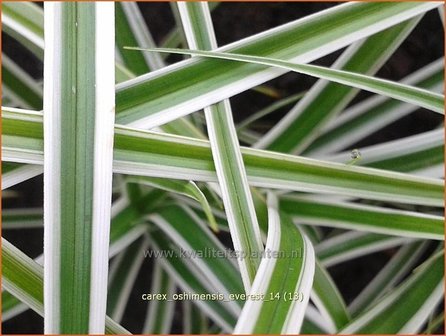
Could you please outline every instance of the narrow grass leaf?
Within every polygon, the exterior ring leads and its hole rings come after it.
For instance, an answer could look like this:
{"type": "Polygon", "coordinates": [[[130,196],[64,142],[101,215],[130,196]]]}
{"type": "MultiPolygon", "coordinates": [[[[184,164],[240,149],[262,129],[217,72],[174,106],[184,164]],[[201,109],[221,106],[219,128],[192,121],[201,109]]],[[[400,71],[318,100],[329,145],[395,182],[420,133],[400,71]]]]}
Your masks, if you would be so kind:
{"type": "Polygon", "coordinates": [[[152,300],[148,301],[148,308],[142,332],[144,334],[169,334],[171,330],[174,315],[175,303],[171,298],[175,291],[175,285],[173,281],[169,276],[162,268],[160,262],[155,261],[150,293],[163,294],[167,296],[168,300],[152,300]]]}
{"type": "MultiPolygon", "coordinates": [[[[172,29],[163,39],[161,43],[162,47],[178,47],[182,45],[185,41],[185,39],[181,37],[182,32],[181,29],[181,25],[179,25],[172,28],[172,29]]],[[[220,5],[220,2],[214,1],[210,2],[208,2],[208,7],[211,12],[220,5]]],[[[160,54],[161,58],[164,59],[168,56],[165,54],[160,54]]]]}
{"type": "MultiPolygon", "coordinates": [[[[123,202],[115,202],[112,208],[112,213],[113,219],[111,227],[109,256],[110,258],[114,256],[131,244],[147,232],[147,225],[140,225],[146,213],[140,211],[142,204],[147,204],[156,205],[155,199],[160,199],[159,196],[149,192],[143,195],[136,201],[132,204],[117,204],[123,202]]],[[[2,223],[4,228],[26,227],[30,228],[37,227],[43,227],[43,209],[20,209],[20,211],[10,210],[2,212],[2,223]]],[[[4,295],[11,311],[13,312],[19,308],[21,302],[8,297],[11,295],[5,291],[4,295]]],[[[151,208],[147,206],[146,211],[150,212],[151,208]]]]}
{"type": "MultiPolygon", "coordinates": [[[[272,68],[251,64],[237,64],[208,59],[202,60],[193,59],[181,62],[150,74],[145,75],[117,86],[117,123],[136,126],[153,127],[193,112],[270,80],[286,72],[282,69],[272,68]]],[[[437,3],[365,3],[356,2],[341,5],[292,22],[236,42],[215,50],[220,52],[246,54],[283,59],[300,63],[306,63],[329,54],[354,42],[439,6],[437,3]]]]}
{"type": "MultiPolygon", "coordinates": [[[[132,54],[127,50],[123,49],[123,46],[127,45],[127,43],[132,43],[135,45],[139,45],[136,39],[132,30],[131,22],[125,12],[123,6],[124,3],[115,3],[116,21],[116,50],[122,60],[123,65],[130,71],[135,75],[138,75],[146,73],[150,71],[150,68],[146,61],[146,59],[142,53],[136,53],[132,54]]],[[[128,3],[132,6],[137,6],[137,3],[128,3]]]]}
{"type": "Polygon", "coordinates": [[[234,331],[235,334],[294,334],[299,333],[307,306],[313,281],[315,263],[313,247],[308,239],[300,233],[298,229],[285,217],[279,215],[277,197],[269,193],[268,198],[268,210],[269,224],[268,235],[265,252],[278,253],[273,256],[266,254],[263,258],[250,292],[254,296],[247,299],[234,331]],[[263,299],[256,299],[255,295],[264,295],[263,299]],[[279,257],[279,253],[285,254],[279,257]],[[291,293],[292,297],[287,297],[291,293]]]}
{"type": "Polygon", "coordinates": [[[306,311],[306,318],[305,318],[301,328],[300,334],[307,335],[314,334],[319,335],[328,334],[332,334],[336,331],[333,329],[330,330],[330,327],[324,324],[324,322],[321,316],[318,312],[313,306],[309,304],[306,311]]]}
{"type": "Polygon", "coordinates": [[[210,205],[206,197],[200,189],[195,183],[191,181],[173,180],[164,179],[160,178],[140,177],[130,177],[126,180],[131,183],[136,183],[142,185],[149,185],[167,191],[184,195],[197,201],[200,203],[207,217],[210,228],[215,232],[218,232],[218,226],[214,216],[210,205]]]}
{"type": "MultiPolygon", "coordinates": [[[[325,55],[352,42],[368,36],[439,6],[437,3],[401,3],[397,4],[383,3],[370,4],[363,3],[347,4],[336,7],[297,21],[237,42],[231,45],[221,48],[221,51],[238,52],[249,46],[254,49],[262,50],[264,45],[271,47],[271,42],[275,45],[274,52],[282,51],[280,55],[271,54],[261,56],[271,56],[285,58],[290,58],[298,52],[313,50],[316,54],[311,60],[325,55]],[[304,36],[303,32],[310,30],[312,25],[316,25],[320,28],[317,35],[312,34],[311,38],[301,41],[299,38],[299,43],[293,43],[291,48],[287,39],[291,36],[297,37],[304,36]],[[367,12],[367,20],[359,19],[361,12],[367,12]],[[342,22],[333,29],[334,23],[337,19],[342,22]],[[301,33],[295,33],[296,28],[301,33]],[[320,49],[314,49],[316,45],[320,49]],[[315,43],[314,39],[320,43],[315,43]]],[[[16,3],[8,3],[9,7],[14,8],[14,13],[22,13],[21,8],[16,8],[16,3]]],[[[43,52],[43,28],[41,22],[39,25],[41,32],[39,36],[42,40],[41,48],[43,52]]],[[[34,6],[33,10],[38,12],[39,16],[43,17],[42,11],[38,6],[34,6]]],[[[22,21],[28,19],[22,16],[16,21],[22,21]]],[[[296,62],[304,62],[298,59],[292,60],[296,62]]],[[[118,102],[118,108],[122,105],[118,102]]],[[[43,21],[40,19],[35,22],[43,21]]]]}
{"type": "Polygon", "coordinates": [[[352,315],[356,316],[363,311],[365,311],[369,306],[374,304],[384,297],[410,271],[418,260],[426,250],[428,245],[427,242],[414,242],[401,247],[393,257],[355,298],[350,304],[348,308],[352,315]]]}
{"type": "Polygon", "coordinates": [[[355,204],[354,203],[307,200],[296,197],[284,197],[281,201],[281,209],[294,218],[297,222],[318,225],[378,233],[388,235],[395,235],[403,237],[414,238],[435,239],[440,240],[444,240],[444,217],[425,214],[401,210],[396,210],[380,207],[355,204]]]}
{"type": "Polygon", "coordinates": [[[2,31],[14,38],[29,50],[41,60],[44,58],[43,48],[44,44],[43,33],[43,29],[44,21],[43,12],[39,6],[31,2],[21,2],[15,1],[13,2],[4,2],[2,5],[2,31]]]}
{"type": "MultiPolygon", "coordinates": [[[[422,204],[432,206],[443,206],[444,182],[440,180],[399,173],[335,163],[242,147],[241,149],[250,185],[268,188],[348,196],[403,203],[422,204]]],[[[209,143],[206,141],[133,129],[115,125],[114,164],[114,172],[130,175],[158,177],[210,182],[217,182],[209,143]]],[[[42,114],[14,111],[2,112],[3,131],[2,156],[4,161],[43,164],[42,130],[42,114]]]]}
{"type": "Polygon", "coordinates": [[[368,233],[352,231],[347,231],[347,232],[340,234],[325,240],[315,247],[316,254],[324,267],[328,267],[372,253],[384,250],[405,244],[413,241],[406,238],[397,237],[368,233]]]}
{"type": "Polygon", "coordinates": [[[45,333],[104,333],[106,304],[110,218],[114,108],[114,5],[110,3],[45,3],[45,20],[44,105],[47,112],[44,117],[45,149],[44,180],[45,248],[45,333]]]}
{"type": "Polygon", "coordinates": [[[116,26],[117,32],[116,47],[122,58],[126,67],[136,75],[140,75],[159,68],[163,67],[164,63],[159,54],[148,55],[143,53],[131,53],[127,50],[123,49],[123,47],[132,43],[139,46],[155,46],[155,43],[145,23],[137,3],[127,2],[120,3],[116,3],[116,26]]]}
{"type": "MultiPolygon", "coordinates": [[[[404,172],[411,172],[427,176],[431,175],[432,168],[439,167],[438,174],[433,177],[442,177],[444,173],[443,171],[444,163],[444,129],[436,129],[400,139],[366,147],[360,149],[361,159],[355,164],[358,165],[371,167],[388,170],[404,172]]],[[[325,160],[337,162],[345,162],[347,157],[348,159],[352,152],[342,152],[335,155],[325,156],[325,160]]]]}
{"type": "MultiPolygon", "coordinates": [[[[252,256],[263,250],[259,227],[242,157],[235,129],[229,100],[225,100],[214,105],[205,107],[206,124],[210,141],[213,159],[220,187],[234,247],[240,253],[246,254],[246,258],[238,260],[242,278],[247,293],[249,291],[261,259],[252,256]]],[[[216,40],[209,9],[206,2],[178,2],[178,8],[188,45],[192,48],[209,50],[217,47],[216,40]]]]}
{"type": "Polygon", "coordinates": [[[2,56],[2,91],[14,101],[18,103],[18,107],[36,109],[41,109],[43,101],[43,90],[41,85],[27,73],[20,68],[15,62],[3,53],[2,56]]]}
{"type": "MultiPolygon", "coordinates": [[[[414,105],[390,99],[384,96],[373,96],[358,103],[348,108],[335,120],[325,127],[320,136],[312,142],[304,153],[313,157],[319,157],[324,154],[334,152],[342,149],[359,141],[410,113],[416,110],[418,107],[414,105]]],[[[440,58],[408,76],[400,83],[416,86],[428,90],[436,92],[443,92],[444,82],[444,59],[440,58]]]]}
{"type": "MultiPolygon", "coordinates": [[[[42,267],[2,237],[2,286],[17,298],[37,313],[42,316],[44,315],[43,300],[43,280],[44,274],[42,267]]],[[[130,334],[128,331],[108,317],[105,318],[105,330],[107,334],[130,334]]]]}
{"type": "MultiPolygon", "coordinates": [[[[113,257],[135,241],[148,231],[146,225],[141,225],[147,212],[152,211],[157,202],[161,200],[160,195],[154,191],[148,193],[144,193],[136,200],[132,204],[116,201],[111,210],[113,218],[111,227],[109,257],[113,257]],[[143,206],[144,204],[146,209],[142,212],[143,206]],[[148,203],[152,206],[147,207],[148,203]]],[[[43,227],[43,209],[13,209],[2,212],[2,224],[4,229],[43,227]]],[[[18,309],[19,302],[7,298],[11,309],[18,309]]],[[[4,293],[7,297],[10,293],[4,293]]]]}
{"type": "Polygon", "coordinates": [[[345,303],[340,293],[333,280],[322,264],[316,259],[313,287],[311,293],[311,299],[321,313],[324,318],[332,324],[333,330],[339,330],[350,321],[350,316],[345,303]]]}
{"type": "Polygon", "coordinates": [[[120,323],[123,317],[125,309],[127,305],[139,271],[144,259],[144,252],[148,246],[148,242],[145,237],[141,237],[128,248],[121,252],[117,257],[117,259],[110,269],[107,302],[107,313],[112,319],[118,323],[120,323]]]}
{"type": "Polygon", "coordinates": [[[2,304],[2,323],[7,321],[10,319],[19,315],[25,311],[28,310],[28,306],[27,306],[11,294],[5,290],[2,291],[2,296],[1,300],[2,304]]]}
{"type": "MultiPolygon", "coordinates": [[[[20,42],[42,61],[44,53],[44,16],[43,9],[37,5],[31,2],[10,1],[4,3],[2,13],[3,31],[20,42]]],[[[133,21],[129,23],[136,31],[137,37],[133,37],[135,41],[143,41],[142,46],[155,45],[147,42],[151,41],[147,35],[148,31],[142,31],[143,27],[133,5],[137,4],[126,3],[126,13],[133,19],[139,22],[133,21]]],[[[125,81],[135,77],[135,74],[118,62],[116,62],[116,78],[117,82],[125,81]]],[[[117,35],[118,45],[125,33],[133,34],[128,25],[127,28],[123,22],[123,17],[116,18],[116,24],[119,31],[117,35]],[[125,32],[120,32],[125,29],[129,29],[125,32]]],[[[156,58],[161,59],[159,56],[151,55],[143,55],[142,57],[152,60],[156,58]]],[[[159,64],[159,61],[148,62],[156,69],[159,64]]],[[[128,46],[128,41],[122,44],[128,46]]]]}
{"type": "Polygon", "coordinates": [[[43,311],[42,271],[40,266],[35,262],[29,258],[14,246],[2,237],[2,286],[16,297],[26,302],[29,307],[35,311],[43,311]]]}
{"type": "Polygon", "coordinates": [[[112,210],[113,217],[111,225],[110,236],[110,246],[109,255],[110,257],[114,256],[129,246],[148,231],[145,222],[145,217],[152,212],[164,201],[166,196],[164,192],[159,190],[150,190],[152,191],[142,193],[130,202],[126,202],[122,205],[114,203],[112,210]]]}
{"type": "MultiPolygon", "coordinates": [[[[116,61],[116,74],[118,83],[134,78],[139,75],[165,67],[163,59],[156,53],[150,54],[142,52],[136,54],[123,48],[127,45],[155,46],[155,43],[136,3],[123,2],[121,3],[116,3],[116,23],[118,31],[116,35],[117,37],[117,46],[118,54],[122,56],[123,65],[116,61]]],[[[203,139],[206,139],[205,135],[198,129],[186,118],[180,118],[162,126],[161,128],[164,132],[203,139]]]]}
{"type": "MultiPolygon", "coordinates": [[[[240,54],[200,51],[185,49],[166,49],[159,48],[155,49],[146,49],[144,50],[181,54],[185,54],[244,62],[276,67],[332,81],[340,84],[347,85],[396,99],[426,108],[432,111],[444,114],[444,95],[386,80],[342,70],[337,70],[320,66],[305,64],[296,64],[278,59],[240,54]]],[[[142,50],[139,48],[127,48],[129,49],[142,50]]]]}
{"type": "Polygon", "coordinates": [[[2,166],[2,175],[1,179],[2,190],[7,189],[18,184],[37,176],[43,173],[42,166],[38,165],[18,165],[11,169],[5,172],[2,166]]]}
{"type": "MultiPolygon", "coordinates": [[[[234,264],[234,260],[223,258],[214,258],[213,256],[219,253],[226,257],[229,255],[224,247],[209,230],[205,224],[189,209],[182,206],[173,205],[159,211],[157,214],[150,215],[149,220],[157,226],[179,246],[181,250],[181,255],[199,268],[213,289],[228,296],[232,293],[244,293],[239,273],[234,264]],[[189,234],[194,231],[194,235],[189,234]]],[[[229,303],[236,313],[239,308],[236,302],[229,303]]]]}
{"type": "Polygon", "coordinates": [[[340,331],[341,334],[367,334],[371,333],[380,334],[415,334],[419,332],[429,316],[433,311],[438,303],[442,302],[444,290],[444,255],[439,253],[427,261],[419,268],[406,280],[382,300],[352,321],[348,326],[340,331]]]}
{"type": "MultiPolygon", "coordinates": [[[[295,106],[272,128],[255,144],[255,148],[266,148],[270,150],[288,153],[301,153],[312,141],[320,131],[320,129],[344,109],[359,91],[350,87],[323,80],[319,80],[309,91],[301,101],[295,106]]],[[[393,53],[417,24],[421,17],[416,17],[374,35],[364,40],[351,45],[336,61],[331,68],[373,76],[393,53]]]]}
{"type": "Polygon", "coordinates": [[[299,100],[305,96],[306,92],[301,92],[279,100],[275,102],[263,109],[251,115],[236,125],[237,132],[239,133],[246,128],[256,121],[276,111],[281,108],[291,104],[299,100]]]}
{"type": "MultiPolygon", "coordinates": [[[[154,248],[153,252],[159,254],[155,255],[163,263],[163,267],[170,276],[175,282],[184,292],[195,293],[201,295],[216,293],[214,289],[209,290],[209,285],[198,268],[191,263],[187,263],[184,258],[181,258],[181,251],[175,248],[175,243],[170,241],[161,231],[158,230],[149,232],[151,238],[150,245],[154,248]]],[[[226,302],[218,300],[199,300],[195,302],[202,310],[206,315],[226,332],[232,332],[236,321],[234,312],[226,302]]]]}

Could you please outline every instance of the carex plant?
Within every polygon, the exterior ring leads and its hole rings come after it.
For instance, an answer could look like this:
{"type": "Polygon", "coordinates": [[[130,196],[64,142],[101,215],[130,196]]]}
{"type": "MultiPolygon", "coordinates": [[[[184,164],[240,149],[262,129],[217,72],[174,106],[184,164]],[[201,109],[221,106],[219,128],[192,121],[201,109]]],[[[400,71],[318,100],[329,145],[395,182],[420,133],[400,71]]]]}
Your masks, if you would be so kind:
{"type": "Polygon", "coordinates": [[[214,29],[221,7],[234,4],[197,2],[171,2],[169,7],[176,24],[161,40],[141,10],[145,5],[129,2],[47,2],[42,6],[29,2],[2,2],[2,26],[7,42],[2,53],[2,226],[2,321],[11,326],[30,308],[43,318],[44,328],[33,333],[68,334],[192,333],[281,334],[361,334],[434,333],[442,330],[444,319],[444,259],[443,174],[444,133],[440,115],[444,114],[444,55],[438,54],[402,78],[390,80],[376,75],[427,20],[436,21],[438,31],[443,31],[443,2],[363,2],[341,3],[225,45],[219,45],[214,29]],[[340,283],[356,283],[359,258],[379,259],[382,265],[353,296],[340,289],[340,283]],[[23,197],[20,184],[43,174],[43,206],[35,207],[16,201],[23,197]],[[233,97],[249,92],[272,102],[244,118],[235,117],[238,109],[233,97]],[[286,94],[274,87],[275,79],[287,73],[314,78],[314,83],[303,91],[293,88],[286,94]],[[40,255],[30,253],[16,237],[30,235],[37,228],[44,232],[40,255]],[[401,131],[401,120],[415,112],[427,125],[420,134],[401,131]],[[395,129],[396,137],[365,141],[384,128],[395,129]],[[143,319],[128,323],[134,305],[145,310],[143,319]],[[44,69],[40,76],[28,72],[27,58],[44,69]],[[338,266],[350,271],[332,280],[338,266]],[[145,300],[143,293],[157,294],[155,300],[145,300]],[[319,60],[334,59],[329,66],[319,60]]]}

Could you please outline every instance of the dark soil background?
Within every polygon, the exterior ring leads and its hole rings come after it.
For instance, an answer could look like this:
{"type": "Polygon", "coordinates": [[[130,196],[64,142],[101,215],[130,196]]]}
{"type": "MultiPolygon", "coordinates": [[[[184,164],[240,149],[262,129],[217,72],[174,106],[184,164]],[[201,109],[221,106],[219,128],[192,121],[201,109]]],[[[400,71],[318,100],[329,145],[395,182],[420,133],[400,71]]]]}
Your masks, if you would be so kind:
{"type": "MultiPolygon", "coordinates": [[[[219,45],[223,45],[335,5],[337,3],[222,3],[212,14],[219,45]]],[[[442,26],[437,11],[430,11],[422,20],[415,30],[378,73],[380,77],[397,80],[442,56],[444,51],[442,26]]],[[[329,269],[347,303],[351,301],[382,267],[395,251],[390,250],[385,252],[377,253],[329,269]]],[[[437,127],[443,120],[437,115],[420,109],[359,143],[358,147],[398,138],[402,136],[419,133],[437,127]]],[[[140,294],[150,290],[151,260],[146,260],[142,267],[122,324],[132,332],[140,333],[147,307],[140,299],[140,294]]],[[[160,43],[174,25],[175,21],[168,3],[155,2],[151,3],[138,3],[156,41],[160,43]]],[[[15,187],[18,197],[3,199],[3,208],[32,207],[42,207],[43,191],[42,177],[37,177],[15,187]]],[[[38,256],[43,251],[43,229],[31,230],[3,230],[3,236],[32,257],[38,256]]],[[[231,98],[235,121],[240,121],[274,101],[274,99],[253,91],[249,91],[231,98]]],[[[6,35],[2,33],[3,51],[12,58],[35,78],[42,78],[43,66],[37,59],[28,53],[17,43],[6,35]]],[[[43,333],[43,320],[35,313],[29,310],[17,317],[3,323],[3,334],[12,334],[43,333]]],[[[316,81],[310,77],[294,74],[287,74],[266,84],[275,88],[284,97],[309,88],[316,81]]],[[[288,112],[286,108],[261,121],[263,125],[272,125],[288,112]]],[[[181,311],[177,309],[175,313],[175,324],[172,333],[181,333],[181,311]]],[[[330,65],[341,52],[337,52],[316,62],[317,64],[330,65]]],[[[367,97],[368,93],[361,93],[354,101],[367,97]]]]}

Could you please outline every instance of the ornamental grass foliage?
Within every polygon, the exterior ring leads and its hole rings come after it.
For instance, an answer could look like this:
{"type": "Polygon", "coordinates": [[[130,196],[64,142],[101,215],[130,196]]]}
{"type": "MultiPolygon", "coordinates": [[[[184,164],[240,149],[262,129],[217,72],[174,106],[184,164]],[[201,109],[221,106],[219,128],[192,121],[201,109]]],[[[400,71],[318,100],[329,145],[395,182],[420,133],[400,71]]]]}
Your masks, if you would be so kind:
{"type": "Polygon", "coordinates": [[[384,334],[443,333],[444,311],[444,124],[444,11],[442,2],[247,3],[188,2],[154,3],[118,2],[7,2],[2,2],[2,320],[5,333],[96,334],[218,334],[384,334]]]}

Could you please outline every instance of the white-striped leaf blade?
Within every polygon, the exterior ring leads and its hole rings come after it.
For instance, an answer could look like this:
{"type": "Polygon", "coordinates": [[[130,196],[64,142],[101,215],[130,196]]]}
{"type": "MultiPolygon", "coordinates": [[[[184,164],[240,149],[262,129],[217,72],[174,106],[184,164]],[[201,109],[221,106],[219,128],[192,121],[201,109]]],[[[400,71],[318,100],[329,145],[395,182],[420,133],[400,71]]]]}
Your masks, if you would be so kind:
{"type": "MultiPolygon", "coordinates": [[[[37,313],[42,316],[44,315],[43,300],[43,270],[42,266],[38,264],[2,237],[2,285],[17,298],[37,313]]],[[[105,332],[108,334],[131,334],[128,331],[108,317],[105,318],[105,332]]]]}
{"type": "MultiPolygon", "coordinates": [[[[371,199],[437,206],[443,206],[443,180],[428,178],[362,167],[350,166],[346,165],[242,147],[241,150],[245,164],[250,185],[278,189],[335,194],[371,199]]],[[[217,181],[208,142],[189,138],[138,130],[120,126],[115,126],[114,172],[128,174],[211,182],[217,181]]],[[[43,160],[42,132],[41,127],[42,114],[3,110],[2,114],[3,128],[2,154],[5,161],[42,164],[43,160]]]]}
{"type": "MultiPolygon", "coordinates": [[[[253,146],[257,148],[266,148],[270,150],[288,153],[301,153],[312,141],[324,126],[336,117],[349,103],[356,95],[359,90],[324,80],[318,80],[301,101],[296,105],[273,127],[253,146]]],[[[332,66],[332,68],[369,75],[374,75],[405,39],[419,21],[421,17],[416,17],[356,43],[347,48],[332,66]]]]}
{"type": "MultiPolygon", "coordinates": [[[[220,60],[194,60],[181,62],[152,73],[121,84],[117,88],[117,122],[137,126],[151,127],[162,124],[244,91],[283,74],[285,71],[252,64],[226,64],[220,60]]],[[[347,3],[315,14],[219,48],[218,51],[280,58],[301,63],[310,62],[363,38],[425,12],[439,5],[434,3],[347,3]]]]}
{"type": "Polygon", "coordinates": [[[45,333],[104,333],[106,306],[111,193],[114,110],[114,4],[109,3],[45,3],[45,12],[44,108],[47,112],[44,116],[45,150],[44,174],[45,308],[45,333]]]}
{"type": "MultiPolygon", "coordinates": [[[[332,81],[340,84],[347,85],[410,103],[439,113],[444,115],[444,95],[386,80],[342,70],[338,70],[314,65],[293,63],[273,58],[254,56],[243,54],[224,53],[213,51],[199,51],[187,49],[168,49],[159,48],[155,49],[145,49],[145,50],[180,54],[184,54],[237,61],[275,67],[308,75],[332,81]]],[[[128,49],[143,50],[140,48],[134,48],[128,47],[128,49]]]]}
{"type": "Polygon", "coordinates": [[[416,269],[411,276],[385,297],[385,298],[353,320],[349,325],[340,331],[341,334],[413,334],[418,333],[430,315],[438,304],[443,300],[444,294],[444,253],[438,253],[416,269]]]}
{"type": "Polygon", "coordinates": [[[175,302],[172,300],[172,296],[175,292],[175,285],[173,280],[165,270],[161,266],[162,262],[155,260],[152,280],[152,284],[150,293],[163,294],[167,296],[168,300],[154,300],[148,301],[148,308],[142,332],[144,334],[166,334],[170,333],[173,321],[173,314],[175,306],[175,302]]]}
{"type": "Polygon", "coordinates": [[[315,268],[315,260],[313,248],[311,242],[284,216],[279,215],[277,197],[270,193],[268,197],[268,235],[265,252],[251,290],[250,295],[246,301],[234,331],[235,334],[294,334],[299,333],[312,287],[315,268]]]}
{"type": "MultiPolygon", "coordinates": [[[[206,123],[215,167],[220,187],[235,250],[245,253],[247,257],[238,260],[242,278],[246,291],[249,292],[251,284],[254,279],[260,260],[253,255],[263,250],[259,227],[253,201],[247,180],[246,173],[234,124],[229,100],[225,100],[214,105],[205,108],[206,123]]],[[[178,8],[188,45],[192,48],[209,50],[217,47],[216,41],[209,9],[206,2],[178,2],[178,8]]]]}

